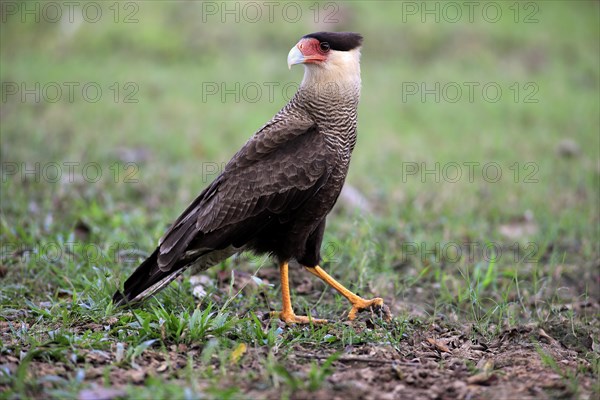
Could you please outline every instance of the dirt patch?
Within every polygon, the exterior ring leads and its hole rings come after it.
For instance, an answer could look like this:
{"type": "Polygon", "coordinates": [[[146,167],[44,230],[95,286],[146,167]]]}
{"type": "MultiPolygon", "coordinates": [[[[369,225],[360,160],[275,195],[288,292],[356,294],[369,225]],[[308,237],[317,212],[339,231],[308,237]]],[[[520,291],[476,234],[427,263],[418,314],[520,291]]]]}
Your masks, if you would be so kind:
{"type": "MultiPolygon", "coordinates": [[[[465,329],[434,323],[427,327],[422,326],[408,332],[405,339],[394,345],[363,343],[346,347],[333,363],[319,388],[311,391],[304,386],[291,390],[289,385],[266,385],[264,379],[238,378],[251,372],[256,377],[269,375],[264,361],[271,353],[298,382],[308,380],[315,366],[322,366],[331,354],[322,352],[323,346],[317,343],[312,347],[296,345],[288,354],[278,354],[276,349],[263,346],[251,347],[241,356],[239,365],[227,365],[228,371],[220,381],[221,387],[236,386],[246,397],[276,399],[285,394],[295,399],[396,399],[401,398],[424,399],[543,399],[572,397],[591,398],[595,379],[592,365],[582,357],[584,350],[592,351],[593,339],[583,337],[581,341],[562,343],[561,325],[549,325],[546,330],[536,325],[526,325],[506,330],[489,343],[465,329]],[[578,387],[573,386],[568,378],[577,376],[578,387]]],[[[89,387],[82,390],[81,397],[89,398],[108,382],[112,391],[100,393],[121,396],[127,384],[142,385],[151,377],[165,377],[171,382],[185,382],[185,371],[192,359],[194,370],[218,369],[223,360],[201,358],[203,345],[174,344],[160,348],[147,348],[131,362],[118,361],[119,351],[114,344],[105,351],[80,349],[76,355],[65,354],[52,358],[51,351],[37,351],[27,361],[25,373],[38,378],[43,376],[42,390],[52,389],[59,380],[72,379],[77,373],[89,387]]],[[[15,356],[1,356],[0,365],[16,375],[23,360],[15,356]]],[[[196,388],[209,388],[210,382],[196,382],[196,388]]],[[[369,329],[363,322],[356,325],[355,329],[369,329]]]]}
{"type": "MultiPolygon", "coordinates": [[[[334,365],[337,371],[328,378],[330,389],[318,391],[317,398],[336,398],[395,399],[399,398],[432,399],[480,398],[485,399],[533,399],[578,396],[582,398],[589,397],[594,379],[590,364],[579,358],[576,351],[567,349],[559,342],[551,338],[537,327],[531,326],[520,327],[506,332],[496,341],[486,344],[471,340],[459,331],[437,327],[431,330],[418,332],[398,348],[365,345],[353,349],[339,358],[334,365]],[[570,387],[566,377],[570,374],[582,374],[586,377],[580,377],[581,387],[570,387]],[[544,361],[546,357],[558,366],[559,370],[544,361]]],[[[322,359],[326,356],[298,351],[294,356],[298,359],[322,359]]],[[[297,394],[297,398],[315,398],[305,394],[297,394]]]]}

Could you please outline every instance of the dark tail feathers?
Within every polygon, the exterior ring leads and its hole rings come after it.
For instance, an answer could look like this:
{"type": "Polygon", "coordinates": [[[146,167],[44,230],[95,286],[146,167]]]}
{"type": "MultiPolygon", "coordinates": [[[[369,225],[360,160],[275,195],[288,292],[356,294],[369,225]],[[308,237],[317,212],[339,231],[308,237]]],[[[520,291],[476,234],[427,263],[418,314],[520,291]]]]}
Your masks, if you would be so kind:
{"type": "Polygon", "coordinates": [[[125,281],[123,293],[117,291],[113,296],[113,303],[117,306],[132,303],[138,303],[145,299],[164,287],[172,280],[180,274],[176,272],[177,268],[167,271],[161,271],[158,267],[157,263],[158,251],[158,247],[145,261],[140,264],[130,277],[125,281]],[[136,298],[145,291],[150,288],[160,283],[162,283],[141,298],[136,298]]]}

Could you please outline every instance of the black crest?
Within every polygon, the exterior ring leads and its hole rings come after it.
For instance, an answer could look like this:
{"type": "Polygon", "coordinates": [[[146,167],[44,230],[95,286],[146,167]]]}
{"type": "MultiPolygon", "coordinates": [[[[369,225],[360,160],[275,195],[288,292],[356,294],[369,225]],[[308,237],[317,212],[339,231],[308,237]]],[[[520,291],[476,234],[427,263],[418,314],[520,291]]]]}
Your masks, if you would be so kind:
{"type": "Polygon", "coordinates": [[[349,51],[361,46],[363,38],[360,34],[352,32],[316,32],[304,36],[304,38],[314,38],[321,42],[325,42],[329,43],[331,50],[344,51],[349,51]]]}

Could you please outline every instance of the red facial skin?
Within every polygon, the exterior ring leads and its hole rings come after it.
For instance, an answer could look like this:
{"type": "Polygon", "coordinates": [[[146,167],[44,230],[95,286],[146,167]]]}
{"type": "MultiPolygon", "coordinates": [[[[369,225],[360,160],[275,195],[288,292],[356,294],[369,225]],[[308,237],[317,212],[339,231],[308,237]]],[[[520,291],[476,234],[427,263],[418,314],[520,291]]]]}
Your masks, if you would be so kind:
{"type": "Polygon", "coordinates": [[[301,52],[305,58],[304,59],[303,63],[319,63],[327,61],[327,52],[321,51],[319,40],[312,38],[306,38],[300,40],[296,46],[301,52]]]}

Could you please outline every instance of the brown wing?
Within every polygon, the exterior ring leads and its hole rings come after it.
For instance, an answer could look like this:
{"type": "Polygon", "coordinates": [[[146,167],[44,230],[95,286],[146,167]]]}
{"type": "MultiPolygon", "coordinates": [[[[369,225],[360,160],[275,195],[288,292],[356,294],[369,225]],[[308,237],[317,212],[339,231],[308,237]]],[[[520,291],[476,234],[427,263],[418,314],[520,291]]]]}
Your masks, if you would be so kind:
{"type": "Polygon", "coordinates": [[[225,167],[221,175],[197,197],[159,241],[158,267],[163,271],[169,271],[184,255],[192,244],[196,254],[202,254],[232,245],[238,247],[251,239],[251,235],[274,218],[284,219],[318,191],[327,180],[330,172],[327,161],[327,150],[322,136],[313,122],[308,119],[289,119],[274,120],[254,135],[225,167]]]}

